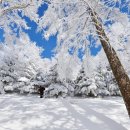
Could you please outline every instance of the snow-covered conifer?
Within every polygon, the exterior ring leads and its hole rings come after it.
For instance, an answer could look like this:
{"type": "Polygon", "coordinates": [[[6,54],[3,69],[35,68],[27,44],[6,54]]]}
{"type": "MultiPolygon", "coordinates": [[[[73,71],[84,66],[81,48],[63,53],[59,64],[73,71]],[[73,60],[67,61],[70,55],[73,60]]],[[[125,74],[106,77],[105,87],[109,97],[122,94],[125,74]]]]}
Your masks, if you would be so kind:
{"type": "Polygon", "coordinates": [[[87,75],[86,77],[86,73],[83,66],[82,66],[77,78],[75,81],[75,90],[74,91],[75,95],[84,96],[97,96],[96,92],[97,86],[95,84],[93,79],[90,79],[87,75]]]}
{"type": "Polygon", "coordinates": [[[32,43],[28,37],[23,33],[23,35],[22,36],[11,41],[5,40],[5,43],[1,44],[1,48],[0,53],[1,53],[0,58],[1,62],[0,67],[0,76],[2,83],[3,81],[4,88],[5,90],[10,91],[16,90],[17,91],[23,91],[22,88],[23,88],[25,92],[27,87],[27,91],[29,91],[28,86],[29,88],[29,83],[27,83],[26,81],[29,80],[27,81],[29,82],[30,79],[36,75],[39,70],[44,71],[43,66],[44,64],[42,59],[41,56],[40,57],[42,51],[41,48],[37,47],[35,43],[32,43]],[[27,80],[22,80],[20,79],[27,79],[27,80]]]}

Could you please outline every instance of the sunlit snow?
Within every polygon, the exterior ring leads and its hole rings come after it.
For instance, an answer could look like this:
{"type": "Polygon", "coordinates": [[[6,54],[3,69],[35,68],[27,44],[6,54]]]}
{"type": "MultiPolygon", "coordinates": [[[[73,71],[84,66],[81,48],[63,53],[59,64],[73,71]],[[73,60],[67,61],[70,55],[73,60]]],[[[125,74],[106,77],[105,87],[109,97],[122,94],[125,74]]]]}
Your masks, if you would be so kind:
{"type": "Polygon", "coordinates": [[[127,114],[124,103],[123,104],[122,98],[103,98],[105,99],[98,98],[94,98],[78,99],[74,98],[56,99],[41,99],[37,96],[31,95],[27,96],[13,95],[0,95],[0,130],[130,130],[130,121],[127,115],[127,114]]]}

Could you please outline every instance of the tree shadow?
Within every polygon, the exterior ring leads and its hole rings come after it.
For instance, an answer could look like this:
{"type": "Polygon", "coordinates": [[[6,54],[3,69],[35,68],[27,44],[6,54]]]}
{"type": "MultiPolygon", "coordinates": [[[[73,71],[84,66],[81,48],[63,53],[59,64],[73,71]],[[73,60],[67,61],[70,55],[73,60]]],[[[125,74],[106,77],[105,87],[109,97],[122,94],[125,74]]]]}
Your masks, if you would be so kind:
{"type": "MultiPolygon", "coordinates": [[[[80,104],[81,101],[79,100],[78,99],[79,103],[74,102],[77,100],[72,100],[73,104],[69,100],[65,99],[40,99],[39,97],[27,96],[22,96],[13,95],[9,96],[1,97],[0,102],[0,130],[98,130],[96,129],[105,130],[115,130],[115,128],[118,128],[118,130],[127,130],[119,124],[99,113],[96,112],[83,105],[83,103],[80,104]],[[104,122],[104,118],[105,120],[107,122],[104,122]],[[95,115],[95,118],[91,118],[94,117],[95,115]]],[[[96,103],[94,103],[96,108],[98,105],[96,106],[96,103]]],[[[108,106],[105,107],[109,107],[109,104],[108,106]]]]}

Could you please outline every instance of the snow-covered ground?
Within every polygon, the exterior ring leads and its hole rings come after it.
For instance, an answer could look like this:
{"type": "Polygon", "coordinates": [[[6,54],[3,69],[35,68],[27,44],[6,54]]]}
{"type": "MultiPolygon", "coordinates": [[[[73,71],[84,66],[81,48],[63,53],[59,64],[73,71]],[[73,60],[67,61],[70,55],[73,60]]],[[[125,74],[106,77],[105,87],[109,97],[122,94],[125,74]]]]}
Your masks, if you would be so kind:
{"type": "Polygon", "coordinates": [[[98,98],[92,99],[91,98],[87,99],[74,99],[70,98],[62,99],[41,99],[37,96],[28,96],[8,95],[0,95],[0,130],[130,130],[130,121],[127,115],[127,113],[125,107],[121,98],[108,98],[102,99],[98,98]]]}

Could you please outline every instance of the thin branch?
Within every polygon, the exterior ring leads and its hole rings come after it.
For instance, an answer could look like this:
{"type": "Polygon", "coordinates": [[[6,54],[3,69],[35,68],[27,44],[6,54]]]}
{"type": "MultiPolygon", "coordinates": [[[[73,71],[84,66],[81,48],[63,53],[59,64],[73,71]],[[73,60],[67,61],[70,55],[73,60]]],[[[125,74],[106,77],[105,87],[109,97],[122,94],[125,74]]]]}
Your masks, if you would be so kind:
{"type": "Polygon", "coordinates": [[[88,17],[87,17],[84,24],[83,29],[84,30],[88,20],[88,17]]]}
{"type": "Polygon", "coordinates": [[[2,11],[2,15],[0,16],[2,16],[14,10],[27,8],[27,7],[31,5],[29,4],[25,5],[19,5],[12,7],[9,8],[2,11]]]}
{"type": "Polygon", "coordinates": [[[83,13],[78,17],[82,17],[85,13],[86,15],[86,11],[83,13]]]}
{"type": "MultiPolygon", "coordinates": [[[[9,7],[9,8],[3,10],[1,13],[0,17],[5,15],[10,12],[14,10],[20,9],[24,9],[28,7],[29,6],[35,6],[31,4],[32,2],[32,0],[30,0],[30,3],[28,4],[23,4],[19,5],[21,4],[15,5],[13,7],[9,7]]],[[[0,0],[0,4],[3,4],[1,3],[5,1],[1,0],[0,0]]]]}

